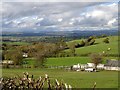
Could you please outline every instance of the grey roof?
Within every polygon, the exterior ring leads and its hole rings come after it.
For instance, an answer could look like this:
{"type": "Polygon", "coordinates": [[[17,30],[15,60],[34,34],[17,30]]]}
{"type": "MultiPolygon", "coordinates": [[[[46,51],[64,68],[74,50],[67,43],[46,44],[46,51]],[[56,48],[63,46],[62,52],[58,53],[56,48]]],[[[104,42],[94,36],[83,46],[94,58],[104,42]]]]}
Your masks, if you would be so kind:
{"type": "Polygon", "coordinates": [[[106,60],[106,62],[105,66],[118,67],[120,67],[120,60],[106,60]]]}

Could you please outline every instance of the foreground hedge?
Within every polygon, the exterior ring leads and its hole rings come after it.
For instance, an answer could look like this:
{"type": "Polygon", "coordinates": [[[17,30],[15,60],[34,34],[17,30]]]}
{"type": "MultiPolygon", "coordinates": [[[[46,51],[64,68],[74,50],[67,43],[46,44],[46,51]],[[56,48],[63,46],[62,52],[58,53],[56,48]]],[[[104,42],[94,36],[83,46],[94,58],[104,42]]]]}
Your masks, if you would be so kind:
{"type": "Polygon", "coordinates": [[[11,78],[1,78],[0,81],[0,86],[2,90],[27,90],[25,89],[30,90],[39,90],[43,89],[54,90],[52,89],[58,90],[70,89],[69,90],[73,87],[72,86],[67,84],[62,81],[59,82],[57,79],[51,80],[47,74],[46,73],[44,77],[39,76],[41,77],[37,78],[36,80],[33,76],[34,75],[30,75],[26,72],[22,74],[24,75],[21,77],[18,75],[17,77],[11,78]]]}

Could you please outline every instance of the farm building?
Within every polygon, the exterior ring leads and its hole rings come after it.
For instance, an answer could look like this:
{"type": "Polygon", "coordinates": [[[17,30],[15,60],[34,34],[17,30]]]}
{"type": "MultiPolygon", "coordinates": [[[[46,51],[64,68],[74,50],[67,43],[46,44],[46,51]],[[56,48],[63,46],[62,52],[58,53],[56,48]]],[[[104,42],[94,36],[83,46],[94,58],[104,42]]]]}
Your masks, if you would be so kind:
{"type": "MultiPolygon", "coordinates": [[[[95,67],[94,63],[86,63],[88,64],[84,65],[85,67],[83,68],[95,68],[95,67]]],[[[97,67],[97,69],[104,69],[104,64],[98,64],[97,67]]],[[[82,65],[81,64],[81,66],[82,66],[82,65]]]]}
{"type": "Polygon", "coordinates": [[[26,58],[28,57],[28,54],[27,53],[23,53],[23,57],[26,58]]]}
{"type": "MultiPolygon", "coordinates": [[[[94,68],[95,68],[95,67],[94,63],[89,63],[85,64],[81,64],[73,65],[71,68],[71,70],[76,70],[76,71],[81,69],[94,68]]],[[[97,67],[97,69],[104,69],[104,64],[98,64],[97,67]]]]}
{"type": "Polygon", "coordinates": [[[81,69],[84,69],[88,67],[87,64],[81,64],[81,69]]]}
{"type": "Polygon", "coordinates": [[[87,63],[87,67],[88,67],[91,68],[89,67],[94,68],[95,67],[94,63],[87,63]]]}
{"type": "Polygon", "coordinates": [[[97,69],[104,69],[104,64],[98,64],[97,67],[97,69]]]}
{"type": "Polygon", "coordinates": [[[120,61],[118,60],[107,60],[105,65],[104,68],[106,70],[118,70],[116,71],[120,70],[120,61]]]}
{"type": "Polygon", "coordinates": [[[4,60],[0,62],[2,64],[13,64],[14,62],[10,60],[4,60]]]}

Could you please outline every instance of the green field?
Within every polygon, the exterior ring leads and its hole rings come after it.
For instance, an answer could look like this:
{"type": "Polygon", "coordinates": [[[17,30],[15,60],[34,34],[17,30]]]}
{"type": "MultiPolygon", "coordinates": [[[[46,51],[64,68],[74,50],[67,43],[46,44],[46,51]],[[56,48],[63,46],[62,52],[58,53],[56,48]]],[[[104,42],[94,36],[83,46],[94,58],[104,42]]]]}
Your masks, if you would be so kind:
{"type": "MultiPolygon", "coordinates": [[[[47,58],[45,64],[47,66],[72,66],[72,65],[80,63],[78,64],[86,64],[91,62],[91,61],[90,57],[59,57],[61,58],[58,57],[56,58],[47,58]]],[[[25,61],[29,64],[26,65],[30,65],[30,66],[34,64],[35,64],[35,59],[27,58],[23,60],[25,61]]],[[[106,60],[114,59],[118,60],[118,58],[116,57],[104,57],[103,60],[103,62],[101,63],[105,64],[106,62],[106,60]]]]}
{"type": "MultiPolygon", "coordinates": [[[[25,69],[2,69],[3,76],[6,77],[13,77],[15,75],[22,75],[22,73],[27,71],[28,72],[31,74],[34,74],[36,78],[40,76],[44,76],[42,75],[47,74],[53,79],[54,78],[60,80],[62,79],[67,83],[71,85],[76,88],[90,88],[92,87],[94,82],[98,83],[96,88],[117,88],[118,86],[118,72],[116,71],[109,71],[91,72],[82,72],[70,71],[61,69],[57,69],[35,68],[31,68],[27,69],[23,68],[25,69]]],[[[88,46],[77,48],[76,49],[76,54],[80,55],[82,54],[86,54],[94,52],[97,53],[102,53],[104,51],[108,54],[113,54],[117,55],[118,53],[118,37],[116,36],[110,36],[109,39],[110,39],[110,43],[108,44],[103,43],[103,38],[96,39],[95,45],[88,46]],[[111,48],[111,50],[109,51],[106,50],[109,48],[111,48]]],[[[61,57],[51,58],[47,58],[46,61],[45,65],[48,66],[71,66],[71,65],[80,63],[81,64],[85,64],[92,61],[90,59],[88,56],[78,56],[76,57],[61,57]]],[[[35,59],[27,58],[23,60],[28,62],[27,66],[28,65],[32,66],[35,62],[35,59]]],[[[105,65],[105,61],[110,59],[114,59],[118,60],[118,57],[114,56],[115,57],[111,56],[109,57],[105,57],[103,58],[103,62],[105,65]]],[[[72,42],[78,43],[82,40],[76,40],[72,41],[66,43],[69,45],[72,42]]],[[[14,44],[25,45],[27,43],[18,42],[14,44]]],[[[64,50],[67,52],[70,52],[69,48],[68,50],[64,50]]],[[[13,44],[15,43],[11,43],[13,44]]]]}
{"type": "MultiPolygon", "coordinates": [[[[61,58],[48,58],[46,61],[45,65],[48,66],[70,66],[74,64],[79,64],[77,63],[86,64],[87,62],[91,62],[89,58],[87,57],[65,57],[61,58]]],[[[24,59],[24,61],[27,61],[28,65],[33,65],[31,64],[35,63],[35,59],[33,59],[27,58],[29,59],[24,59]]]]}
{"type": "MultiPolygon", "coordinates": [[[[108,44],[103,43],[103,40],[106,38],[103,38],[95,39],[95,43],[97,44],[89,46],[88,46],[77,48],[76,49],[76,54],[80,55],[81,54],[95,53],[97,52],[98,53],[102,53],[104,51],[108,54],[118,54],[118,37],[116,36],[111,36],[109,37],[110,43],[108,44]],[[109,48],[111,48],[111,50],[109,51],[106,50],[109,48]]],[[[78,43],[82,40],[76,40],[72,41],[72,42],[77,43],[78,43]]],[[[71,52],[68,50],[70,49],[66,50],[66,52],[71,52]]],[[[71,41],[69,43],[68,41],[68,46],[71,42],[71,41]]]]}
{"type": "Polygon", "coordinates": [[[47,66],[69,66],[80,63],[81,64],[87,64],[85,63],[90,62],[90,59],[87,57],[63,57],[61,58],[48,58],[47,62],[46,63],[47,66]]]}
{"type": "Polygon", "coordinates": [[[59,70],[57,69],[39,69],[35,68],[37,69],[2,69],[3,78],[4,77],[12,77],[17,75],[21,75],[19,76],[23,75],[23,72],[29,72],[29,73],[34,75],[35,78],[39,78],[37,77],[42,76],[45,74],[48,74],[51,79],[58,79],[60,81],[62,79],[68,84],[72,85],[72,87],[79,88],[91,88],[93,85],[95,81],[97,84],[96,88],[117,88],[118,86],[118,72],[116,71],[108,71],[92,72],[84,72],[68,71],[60,69],[59,70]]]}
{"type": "Polygon", "coordinates": [[[1,42],[3,43],[11,45],[29,45],[31,43],[23,42],[1,42]]]}

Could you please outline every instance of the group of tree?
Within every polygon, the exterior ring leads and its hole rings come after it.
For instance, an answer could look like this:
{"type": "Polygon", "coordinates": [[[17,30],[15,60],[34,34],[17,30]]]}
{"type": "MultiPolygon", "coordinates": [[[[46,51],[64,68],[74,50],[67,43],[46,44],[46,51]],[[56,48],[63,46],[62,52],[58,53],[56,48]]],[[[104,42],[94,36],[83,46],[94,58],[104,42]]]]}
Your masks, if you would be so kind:
{"type": "MultiPolygon", "coordinates": [[[[76,56],[75,49],[76,48],[82,47],[84,46],[93,45],[95,42],[95,38],[94,36],[90,36],[90,37],[84,40],[82,40],[77,44],[76,45],[73,41],[71,44],[67,45],[65,41],[62,38],[58,41],[60,42],[54,43],[39,42],[35,42],[29,45],[11,45],[3,44],[2,49],[3,49],[2,60],[12,60],[14,61],[14,65],[21,65],[22,63],[23,57],[23,53],[27,53],[28,55],[28,57],[33,58],[35,58],[36,62],[36,66],[40,66],[43,67],[45,63],[47,58],[52,57],[66,56],[67,54],[63,51],[66,49],[70,49],[70,56],[76,56]]],[[[109,38],[105,38],[104,42],[108,43],[109,42],[109,38]]],[[[90,56],[93,57],[97,57],[97,55],[92,55],[94,56],[90,56]]]]}
{"type": "Polygon", "coordinates": [[[77,48],[85,46],[93,45],[95,42],[95,37],[94,36],[90,36],[90,37],[84,40],[81,40],[79,43],[75,44],[75,48],[77,48]]]}
{"type": "Polygon", "coordinates": [[[23,55],[22,57],[22,52],[20,51],[16,48],[15,50],[11,50],[10,52],[10,50],[6,51],[3,51],[2,54],[2,60],[12,60],[14,62],[14,66],[19,65],[23,64],[22,63],[23,55]]]}
{"type": "Polygon", "coordinates": [[[9,47],[9,45],[4,44],[2,48],[3,51],[2,56],[2,60],[10,60],[14,61],[14,65],[20,65],[22,64],[23,56],[24,53],[27,53],[30,58],[35,58],[36,62],[36,64],[34,65],[38,66],[42,66],[40,67],[44,66],[44,64],[46,60],[46,58],[54,56],[56,56],[61,52],[67,48],[67,46],[66,42],[63,42],[65,41],[61,39],[60,41],[56,43],[52,43],[38,42],[34,43],[30,45],[22,45],[16,46],[12,47],[14,46],[9,47]]]}
{"type": "Polygon", "coordinates": [[[85,46],[93,45],[95,42],[95,37],[94,36],[90,36],[89,38],[85,40],[85,46]]]}

